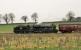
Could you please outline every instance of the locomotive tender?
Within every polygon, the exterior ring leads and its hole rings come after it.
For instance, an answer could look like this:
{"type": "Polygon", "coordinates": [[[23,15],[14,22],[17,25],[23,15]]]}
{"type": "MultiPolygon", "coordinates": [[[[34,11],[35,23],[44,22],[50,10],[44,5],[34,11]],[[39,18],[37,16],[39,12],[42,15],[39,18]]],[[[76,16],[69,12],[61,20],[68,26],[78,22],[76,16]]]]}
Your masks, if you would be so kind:
{"type": "Polygon", "coordinates": [[[28,25],[26,26],[22,25],[21,27],[21,25],[14,27],[14,33],[57,33],[58,31],[62,33],[66,33],[77,32],[81,32],[81,24],[59,24],[58,28],[60,29],[56,29],[56,25],[47,26],[37,25],[28,25]]]}

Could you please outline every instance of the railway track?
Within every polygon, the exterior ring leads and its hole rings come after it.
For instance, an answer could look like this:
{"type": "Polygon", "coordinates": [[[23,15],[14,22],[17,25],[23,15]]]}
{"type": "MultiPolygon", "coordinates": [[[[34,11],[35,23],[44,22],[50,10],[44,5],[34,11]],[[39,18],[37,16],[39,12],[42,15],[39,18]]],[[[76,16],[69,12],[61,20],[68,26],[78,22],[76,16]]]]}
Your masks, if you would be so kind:
{"type": "Polygon", "coordinates": [[[0,33],[1,34],[16,34],[14,33],[0,33]]]}
{"type": "Polygon", "coordinates": [[[5,33],[4,31],[4,33],[0,33],[0,35],[41,35],[39,36],[46,35],[69,35],[67,34],[72,35],[73,34],[77,35],[81,35],[81,33],[76,32],[70,33],[21,33],[17,34],[12,32],[7,33],[9,32],[5,33]]]}

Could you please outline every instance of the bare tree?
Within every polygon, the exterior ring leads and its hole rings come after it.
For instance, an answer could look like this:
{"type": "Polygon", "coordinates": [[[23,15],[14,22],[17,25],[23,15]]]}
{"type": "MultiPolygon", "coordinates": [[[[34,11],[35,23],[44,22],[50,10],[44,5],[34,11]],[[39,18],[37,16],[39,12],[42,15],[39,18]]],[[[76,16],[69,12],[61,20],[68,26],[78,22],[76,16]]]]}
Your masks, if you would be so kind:
{"type": "Polygon", "coordinates": [[[70,21],[71,23],[72,19],[74,19],[75,14],[71,11],[69,11],[68,15],[67,13],[68,21],[70,21]]]}
{"type": "Polygon", "coordinates": [[[22,16],[21,19],[26,23],[28,19],[28,17],[26,16],[22,16]]]}
{"type": "Polygon", "coordinates": [[[38,15],[37,13],[33,13],[31,17],[35,23],[36,25],[37,21],[38,15]]]}
{"type": "Polygon", "coordinates": [[[12,24],[13,23],[15,16],[13,13],[9,13],[9,17],[12,24]]]}
{"type": "Polygon", "coordinates": [[[7,25],[9,23],[10,19],[8,15],[9,14],[5,14],[3,17],[3,18],[7,25]]]}

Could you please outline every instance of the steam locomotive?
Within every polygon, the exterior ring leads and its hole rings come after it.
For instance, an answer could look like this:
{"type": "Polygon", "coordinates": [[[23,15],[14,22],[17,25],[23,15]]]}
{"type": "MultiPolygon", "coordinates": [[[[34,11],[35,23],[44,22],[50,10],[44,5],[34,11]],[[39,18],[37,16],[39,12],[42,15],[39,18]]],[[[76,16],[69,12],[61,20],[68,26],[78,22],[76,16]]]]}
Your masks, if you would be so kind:
{"type": "Polygon", "coordinates": [[[62,33],[66,33],[77,32],[81,32],[81,24],[59,24],[58,28],[60,29],[56,29],[56,25],[47,26],[37,25],[31,25],[33,26],[29,25],[25,26],[23,25],[19,25],[15,27],[14,27],[13,31],[14,29],[14,33],[57,33],[58,31],[62,33]]]}
{"type": "Polygon", "coordinates": [[[47,26],[35,25],[30,26],[32,25],[23,26],[25,25],[20,25],[15,27],[14,28],[14,33],[57,33],[58,31],[56,28],[56,26],[47,26]]]}

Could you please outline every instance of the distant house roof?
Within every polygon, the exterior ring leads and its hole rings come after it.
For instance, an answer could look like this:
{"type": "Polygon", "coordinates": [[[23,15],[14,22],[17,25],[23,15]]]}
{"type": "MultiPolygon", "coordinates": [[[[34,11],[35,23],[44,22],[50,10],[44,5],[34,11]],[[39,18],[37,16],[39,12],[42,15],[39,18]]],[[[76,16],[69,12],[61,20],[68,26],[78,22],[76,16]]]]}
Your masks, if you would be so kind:
{"type": "Polygon", "coordinates": [[[49,25],[56,24],[54,25],[63,24],[81,24],[81,22],[74,22],[62,21],[58,21],[54,22],[44,22],[40,24],[43,25],[49,25]]]}

